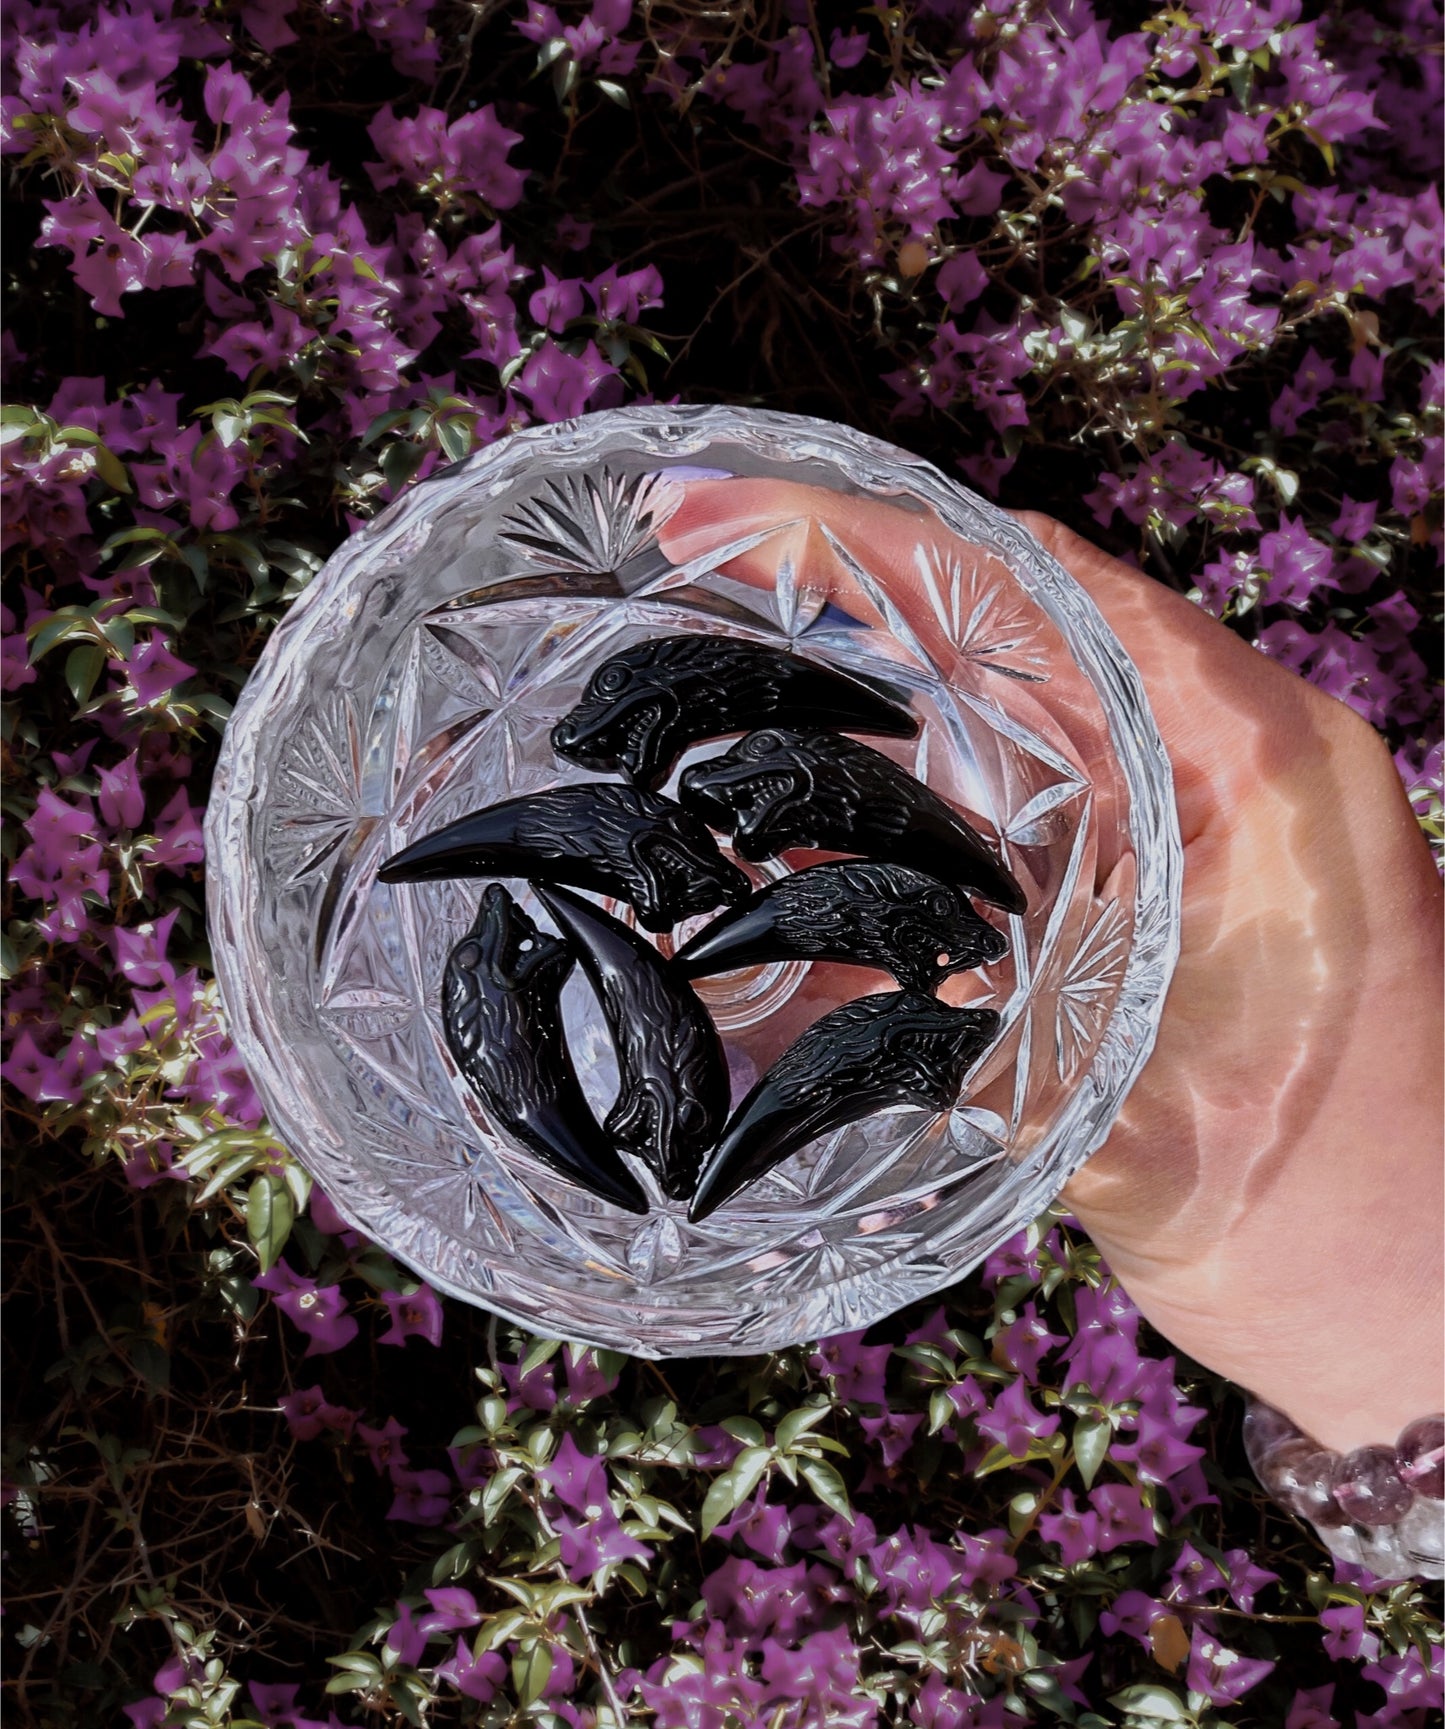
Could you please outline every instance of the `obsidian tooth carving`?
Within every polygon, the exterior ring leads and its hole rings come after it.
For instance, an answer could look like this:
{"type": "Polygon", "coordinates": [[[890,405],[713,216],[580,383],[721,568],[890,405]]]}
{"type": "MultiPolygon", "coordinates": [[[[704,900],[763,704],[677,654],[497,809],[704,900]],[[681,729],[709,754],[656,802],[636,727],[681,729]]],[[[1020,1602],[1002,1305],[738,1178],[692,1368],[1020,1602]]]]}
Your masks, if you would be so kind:
{"type": "Polygon", "coordinates": [[[605,1200],[636,1214],[649,1211],[645,1192],[618,1155],[585,1101],[564,1039],[559,995],[575,960],[566,943],[541,933],[504,887],[493,882],[483,892],[474,926],[448,956],[443,985],[443,1022],[446,1041],[464,1076],[479,1096],[493,1121],[545,1164],[605,1200]]]}
{"type": "Polygon", "coordinates": [[[688,1213],[694,1223],[706,1218],[738,1191],[816,1138],[888,1107],[907,1104],[942,1112],[956,1104],[967,1072],[996,1036],[1000,1017],[990,1009],[953,1008],[915,990],[866,996],[825,1014],[782,1054],[738,1107],[704,1169],[688,1213]]]}
{"type": "Polygon", "coordinates": [[[748,861],[764,860],[793,847],[856,853],[916,868],[1014,913],[1026,910],[1025,892],[980,835],[942,799],[884,755],[850,738],[827,732],[771,727],[747,735],[724,754],[687,769],[682,777],[679,795],[684,806],[715,829],[732,833],[735,852],[748,861]]]}
{"type": "Polygon", "coordinates": [[[723,1047],[711,1020],[693,990],[654,947],[602,909],[563,889],[533,885],[533,890],[572,949],[597,994],[618,1059],[620,1086],[603,1128],[620,1150],[643,1159],[668,1197],[680,1200],[690,1197],[704,1156],[715,1144],[727,1118],[729,1102],[728,1072],[723,1047]]]}
{"type": "Polygon", "coordinates": [[[558,754],[597,772],[621,772],[646,789],[661,783],[683,750],[692,744],[771,721],[827,727],[886,736],[911,737],[918,732],[918,719],[872,685],[828,666],[761,645],[717,636],[690,634],[651,639],[610,658],[594,672],[579,703],[553,727],[551,738],[558,754]]]}
{"type": "Polygon", "coordinates": [[[581,887],[628,900],[647,930],[667,931],[683,917],[741,901],[751,890],[745,875],[722,856],[703,822],[670,800],[620,785],[590,785],[559,788],[506,800],[459,819],[387,859],[377,874],[386,883],[498,875],[581,887]]]}
{"type": "Polygon", "coordinates": [[[672,965],[691,978],[777,960],[798,959],[856,965],[887,971],[904,987],[931,992],[948,976],[996,961],[1008,952],[1008,938],[977,915],[963,893],[924,873],[896,863],[846,860],[811,866],[765,886],[742,905],[715,918],[676,953],[672,965]]]}

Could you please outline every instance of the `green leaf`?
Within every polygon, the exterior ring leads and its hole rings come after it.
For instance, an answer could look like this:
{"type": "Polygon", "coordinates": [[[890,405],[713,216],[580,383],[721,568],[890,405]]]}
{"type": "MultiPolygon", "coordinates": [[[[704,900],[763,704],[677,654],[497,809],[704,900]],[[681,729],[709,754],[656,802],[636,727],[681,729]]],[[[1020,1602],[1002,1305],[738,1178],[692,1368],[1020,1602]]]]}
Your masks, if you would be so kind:
{"type": "Polygon", "coordinates": [[[847,1489],[841,1476],[833,1466],[822,1460],[803,1458],[798,1461],[798,1469],[818,1500],[832,1511],[850,1520],[852,1515],[847,1489]]]}
{"type": "Polygon", "coordinates": [[[725,1432],[746,1446],[762,1446],[765,1442],[765,1433],[761,1425],[751,1418],[740,1416],[723,1419],[720,1426],[725,1432]]]}
{"type": "Polygon", "coordinates": [[[62,641],[79,636],[93,638],[97,627],[90,614],[81,608],[69,607],[57,613],[35,629],[29,646],[29,660],[32,665],[62,641]]]}
{"type": "Polygon", "coordinates": [[[132,1366],[145,1384],[155,1391],[166,1391],[170,1384],[171,1361],[167,1352],[155,1341],[147,1339],[135,1339],[130,1344],[128,1350],[132,1366]]]}
{"type": "Polygon", "coordinates": [[[254,1168],[258,1157],[252,1149],[246,1149],[232,1154],[221,1161],[195,1199],[195,1206],[202,1206],[217,1193],[246,1172],[254,1168]]]}
{"type": "Polygon", "coordinates": [[[491,1478],[483,1492],[481,1506],[484,1525],[491,1525],[510,1498],[516,1486],[526,1474],[522,1467],[509,1466],[500,1470],[491,1478]]]}
{"type": "Polygon", "coordinates": [[[1113,1426],[1106,1417],[1084,1416],[1076,1422],[1073,1430],[1072,1445],[1076,1464],[1086,1489],[1091,1488],[1098,1470],[1104,1461],[1113,1435],[1113,1426]]]}
{"type": "Polygon", "coordinates": [[[380,465],[383,476],[388,486],[395,492],[400,491],[412,477],[423,460],[425,452],[421,446],[402,440],[398,440],[389,445],[381,457],[380,465]]]}
{"type": "Polygon", "coordinates": [[[379,283],[383,280],[381,276],[365,258],[354,255],[351,260],[354,273],[368,280],[379,283]]]}
{"type": "Polygon", "coordinates": [[[294,1198],[284,1180],[265,1173],[253,1182],[248,1193],[246,1214],[248,1235],[257,1252],[263,1274],[269,1272],[275,1264],[290,1234],[296,1215],[294,1198]]]}
{"type": "Polygon", "coordinates": [[[96,468],[102,479],[115,491],[122,494],[130,494],[132,490],[126,467],[104,444],[98,443],[94,448],[96,468]]]}
{"type": "Polygon", "coordinates": [[[97,644],[87,643],[73,648],[67,657],[65,665],[66,682],[77,704],[84,705],[89,699],[107,663],[107,653],[97,644]]]}
{"type": "Polygon", "coordinates": [[[358,1673],[379,1680],[382,1674],[382,1664],[369,1653],[353,1650],[334,1657],[325,1658],[327,1663],[341,1669],[358,1673]]]}
{"type": "Polygon", "coordinates": [[[519,1378],[524,1379],[534,1370],[550,1360],[561,1349],[561,1341],[555,1339],[537,1338],[522,1360],[519,1369],[519,1378]]]}
{"type": "Polygon", "coordinates": [[[443,453],[451,462],[459,461],[467,454],[471,446],[472,436],[470,427],[462,420],[453,419],[436,423],[437,438],[443,453]]]}
{"type": "Polygon", "coordinates": [[[630,97],[626,88],[610,79],[596,79],[596,88],[605,96],[617,105],[625,109],[630,108],[630,97]]]}
{"type": "Polygon", "coordinates": [[[751,1494],[767,1470],[771,1459],[771,1450],[761,1447],[745,1447],[736,1460],[712,1484],[704,1501],[701,1513],[701,1531],[704,1539],[751,1494]]]}
{"type": "Polygon", "coordinates": [[[132,623],[123,616],[106,621],[100,627],[106,638],[122,658],[128,658],[135,643],[135,633],[132,623]]]}
{"type": "Polygon", "coordinates": [[[553,1655],[550,1645],[538,1642],[523,1645],[513,1657],[512,1666],[513,1682],[519,1702],[524,1707],[532,1705],[542,1694],[553,1670],[553,1655]]]}
{"type": "Polygon", "coordinates": [[[829,1417],[831,1407],[825,1404],[801,1407],[786,1414],[778,1423],[775,1432],[775,1445],[782,1450],[790,1450],[797,1439],[829,1417]]]}
{"type": "Polygon", "coordinates": [[[1193,1718],[1182,1700],[1166,1687],[1152,1682],[1126,1687],[1110,1697],[1108,1702],[1132,1716],[1158,1721],[1183,1723],[1192,1722],[1193,1718]]]}

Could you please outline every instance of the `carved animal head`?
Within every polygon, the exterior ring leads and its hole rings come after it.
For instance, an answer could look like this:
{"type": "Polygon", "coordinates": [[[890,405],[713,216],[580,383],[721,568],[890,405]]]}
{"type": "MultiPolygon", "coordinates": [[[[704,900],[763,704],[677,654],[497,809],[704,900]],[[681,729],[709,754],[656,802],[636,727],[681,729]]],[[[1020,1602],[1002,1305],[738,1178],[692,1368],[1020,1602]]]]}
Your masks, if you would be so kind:
{"type": "Polygon", "coordinates": [[[857,860],[814,867],[781,880],[771,892],[778,905],[778,929],[794,939],[801,952],[830,938],[863,960],[882,964],[904,981],[929,989],[948,976],[997,960],[1008,951],[1008,938],[979,917],[963,894],[924,873],[899,864],[857,860]]]}
{"type": "Polygon", "coordinates": [[[816,777],[813,762],[799,748],[804,736],[789,729],[771,728],[750,733],[724,754],[686,770],[679,791],[686,806],[715,828],[732,831],[739,856],[758,861],[788,848],[817,844],[822,819],[835,820],[841,789],[816,777]]]}
{"type": "Polygon", "coordinates": [[[672,806],[661,820],[648,829],[631,828],[622,839],[631,864],[629,897],[644,928],[654,931],[668,930],[684,916],[710,910],[720,903],[736,904],[747,897],[750,885],[739,869],[722,857],[706,828],[694,815],[672,806]]]}
{"type": "Polygon", "coordinates": [[[552,746],[565,757],[595,772],[624,772],[636,783],[648,786],[689,741],[689,729],[683,722],[683,680],[695,697],[697,681],[706,678],[706,653],[710,638],[682,636],[642,643],[610,659],[594,673],[578,703],[552,730],[552,746]]]}
{"type": "Polygon", "coordinates": [[[995,1036],[999,1018],[994,1011],[954,1008],[917,991],[905,990],[856,999],[816,1021],[776,1063],[767,1078],[786,1095],[802,1100],[818,1093],[848,1095],[884,1089],[944,1109],[954,1101],[968,1066],[995,1036]]]}
{"type": "Polygon", "coordinates": [[[934,983],[959,972],[996,961],[1008,952],[1008,938],[976,914],[965,896],[953,888],[902,867],[873,867],[869,872],[881,882],[883,896],[893,904],[893,916],[880,919],[881,928],[873,940],[892,941],[898,954],[911,962],[917,972],[934,983]]]}
{"type": "Polygon", "coordinates": [[[525,987],[535,989],[545,985],[558,990],[574,960],[566,944],[540,931],[503,886],[493,882],[484,890],[474,925],[450,955],[447,969],[461,981],[489,991],[493,995],[525,987]]]}

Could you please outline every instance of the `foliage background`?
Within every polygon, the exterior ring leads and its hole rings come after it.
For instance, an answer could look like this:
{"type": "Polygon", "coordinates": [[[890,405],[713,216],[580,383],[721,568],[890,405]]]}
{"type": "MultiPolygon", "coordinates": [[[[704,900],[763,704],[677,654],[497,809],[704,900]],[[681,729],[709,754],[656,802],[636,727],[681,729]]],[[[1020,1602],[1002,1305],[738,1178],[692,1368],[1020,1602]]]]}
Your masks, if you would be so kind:
{"type": "Polygon", "coordinates": [[[341,1222],[273,1138],[230,1047],[206,960],[199,825],[220,729],[269,630],[338,542],[410,482],[516,426],[648,397],[756,403],[844,420],[919,451],[1008,504],[1041,505],[1210,609],[1384,729],[1427,832],[1440,837],[1440,20],[1438,4],[1223,0],[829,6],[804,0],[608,0],[526,8],[500,0],[131,0],[49,5],[13,0],[3,29],[6,219],[4,740],[6,775],[6,1684],[17,1722],[165,1724],[919,1724],[1424,1724],[1440,1705],[1439,1596],[1332,1565],[1309,1531],[1268,1504],[1242,1461],[1237,1394],[1153,1338],[1070,1222],[1053,1215],[953,1291],[878,1330],[759,1360],[649,1365],[539,1342],[426,1291],[341,1222]]]}

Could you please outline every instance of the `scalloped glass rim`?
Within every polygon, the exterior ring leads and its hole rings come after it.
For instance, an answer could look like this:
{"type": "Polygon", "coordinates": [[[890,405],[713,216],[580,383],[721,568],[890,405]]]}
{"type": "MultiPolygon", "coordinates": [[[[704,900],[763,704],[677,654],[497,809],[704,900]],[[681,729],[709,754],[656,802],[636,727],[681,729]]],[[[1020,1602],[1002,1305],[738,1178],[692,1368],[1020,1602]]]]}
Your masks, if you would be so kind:
{"type": "Polygon", "coordinates": [[[206,820],[208,918],[215,965],[233,1037],[275,1127],[346,1219],[439,1290],[503,1315],[541,1333],[658,1357],[770,1350],[866,1325],[957,1280],[1048,1205],[1105,1136],[1151,1049],[1177,955],[1182,859],[1170,766],[1135,669],[1087,595],[1014,519],[907,452],[837,424],[769,411],[716,407],[647,407],[614,410],[520,431],[418,485],[337,550],[273,635],[240,698],[226,733],[206,820]],[[457,1236],[420,1217],[396,1188],[361,1184],[344,1135],[317,1102],[317,1087],[275,1021],[295,1000],[296,982],[262,937],[269,883],[259,860],[259,817],[278,731],[274,717],[295,686],[296,668],[339,620],[362,612],[369,572],[422,551],[439,516],[463,501],[498,499],[534,472],[584,471],[608,456],[642,457],[664,466],[701,466],[722,447],[816,482],[822,469],[840,489],[915,501],[931,509],[946,528],[1007,565],[1019,584],[1060,632],[1074,664],[1094,688],[1129,799],[1128,840],[1134,856],[1133,934],[1101,1037],[1054,1119],[954,1236],[904,1237],[896,1254],[828,1278],[838,1260],[816,1259],[821,1276],[803,1297],[761,1265],[752,1266],[736,1302],[647,1309],[652,1297],[638,1285],[582,1293],[569,1274],[544,1279],[524,1253],[513,1266],[481,1265],[457,1236]]]}

